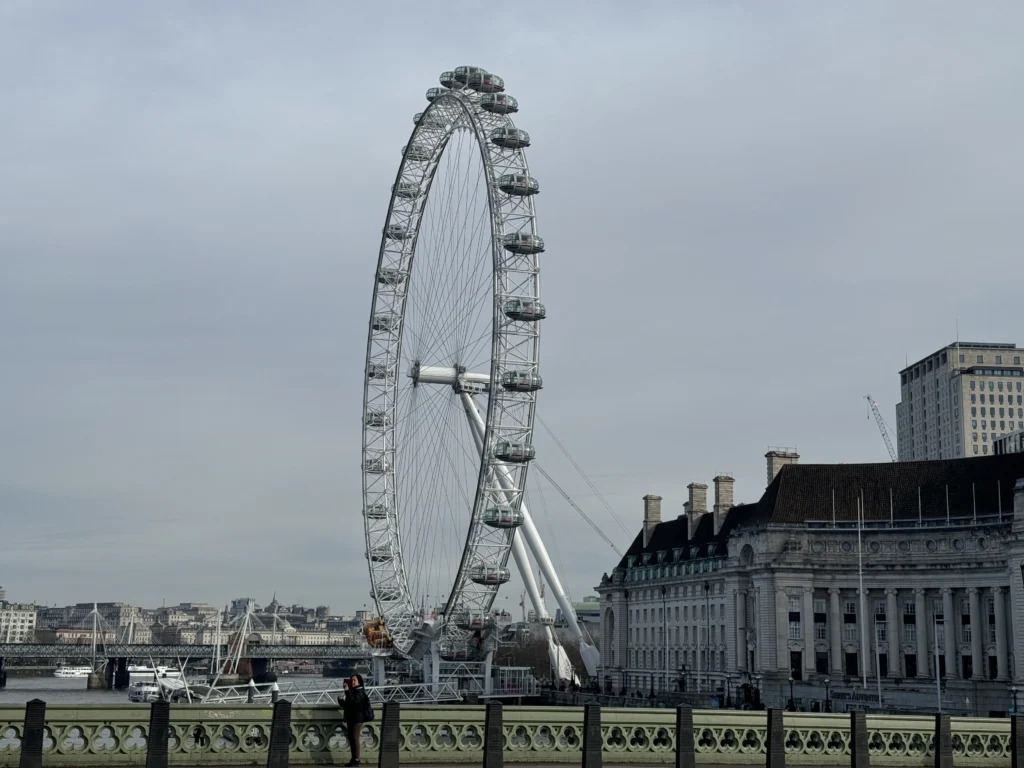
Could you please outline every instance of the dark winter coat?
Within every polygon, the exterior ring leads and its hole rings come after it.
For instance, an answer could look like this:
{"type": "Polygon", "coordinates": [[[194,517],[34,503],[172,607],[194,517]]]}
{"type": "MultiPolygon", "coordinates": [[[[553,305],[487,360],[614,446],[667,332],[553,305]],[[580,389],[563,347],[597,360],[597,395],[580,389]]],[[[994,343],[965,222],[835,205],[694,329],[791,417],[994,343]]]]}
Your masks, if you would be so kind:
{"type": "Polygon", "coordinates": [[[338,700],[343,712],[343,720],[348,724],[368,722],[373,719],[373,711],[368,696],[363,687],[355,687],[346,691],[344,697],[338,700]]]}

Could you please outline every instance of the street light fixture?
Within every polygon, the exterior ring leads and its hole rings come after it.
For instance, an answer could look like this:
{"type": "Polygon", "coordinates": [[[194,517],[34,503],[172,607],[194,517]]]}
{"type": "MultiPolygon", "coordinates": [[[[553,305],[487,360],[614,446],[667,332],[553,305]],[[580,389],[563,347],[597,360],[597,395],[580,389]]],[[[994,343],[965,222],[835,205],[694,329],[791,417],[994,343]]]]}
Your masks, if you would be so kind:
{"type": "Polygon", "coordinates": [[[827,676],[824,680],[824,682],[826,689],[825,705],[824,710],[826,712],[831,712],[831,708],[830,691],[831,684],[830,680],[827,676]]]}
{"type": "Polygon", "coordinates": [[[790,688],[790,694],[789,707],[790,711],[795,711],[794,690],[794,678],[791,674],[788,679],[790,688]]]}
{"type": "Polygon", "coordinates": [[[1015,684],[1009,688],[1013,698],[1013,710],[1012,714],[1017,715],[1017,697],[1019,689],[1015,684]]]}

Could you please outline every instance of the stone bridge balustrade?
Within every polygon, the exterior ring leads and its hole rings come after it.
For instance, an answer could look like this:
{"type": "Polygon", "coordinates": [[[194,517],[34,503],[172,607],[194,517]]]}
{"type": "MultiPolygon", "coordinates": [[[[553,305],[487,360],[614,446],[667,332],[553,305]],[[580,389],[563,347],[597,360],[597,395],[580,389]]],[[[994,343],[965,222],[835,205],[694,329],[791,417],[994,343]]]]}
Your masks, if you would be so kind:
{"type": "MultiPolygon", "coordinates": [[[[45,766],[144,765],[150,707],[135,705],[47,707],[43,759],[45,766]]],[[[266,765],[272,707],[257,705],[207,707],[200,704],[170,707],[170,765],[266,765]]],[[[482,764],[484,729],[484,706],[402,706],[400,728],[400,761],[411,764],[482,764]]],[[[504,759],[507,763],[579,763],[583,730],[582,707],[508,707],[503,709],[504,759]]],[[[672,764],[675,750],[675,709],[604,708],[601,715],[604,760],[609,763],[672,764]]],[[[763,765],[766,748],[766,713],[762,711],[697,710],[693,712],[696,765],[763,765]]],[[[850,717],[844,714],[784,713],[786,763],[817,767],[850,765],[850,717]]],[[[871,766],[933,766],[934,717],[868,715],[866,719],[871,766]]],[[[293,706],[291,765],[342,764],[348,760],[348,746],[337,708],[329,706],[293,706]]],[[[1010,764],[1010,719],[952,718],[953,757],[957,768],[1002,768],[1010,764]]],[[[25,707],[0,705],[0,768],[18,766],[25,707]]],[[[368,766],[376,762],[379,737],[379,718],[363,727],[363,759],[368,766]]]]}

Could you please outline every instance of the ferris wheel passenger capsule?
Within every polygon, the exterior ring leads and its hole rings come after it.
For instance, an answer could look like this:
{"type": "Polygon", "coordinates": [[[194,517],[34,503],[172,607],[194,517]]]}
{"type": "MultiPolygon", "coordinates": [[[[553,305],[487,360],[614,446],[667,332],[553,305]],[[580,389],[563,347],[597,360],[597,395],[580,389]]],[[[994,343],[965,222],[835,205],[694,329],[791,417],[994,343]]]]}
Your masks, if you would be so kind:
{"type": "Polygon", "coordinates": [[[396,587],[383,586],[371,591],[371,597],[376,600],[383,602],[393,602],[401,599],[401,591],[396,587]]]}
{"type": "Polygon", "coordinates": [[[500,177],[498,184],[500,190],[507,194],[517,196],[527,196],[539,193],[539,182],[534,178],[525,174],[508,174],[500,177]]]}
{"type": "Polygon", "coordinates": [[[439,77],[439,81],[445,89],[451,89],[458,86],[458,84],[455,79],[455,73],[452,71],[443,71],[439,77]]]}
{"type": "Polygon", "coordinates": [[[524,520],[524,514],[519,510],[514,510],[508,507],[495,507],[484,510],[482,517],[483,524],[493,528],[504,529],[515,528],[521,526],[524,520]]]}
{"type": "Polygon", "coordinates": [[[414,232],[407,227],[405,224],[394,223],[387,226],[384,231],[386,238],[393,240],[405,240],[410,238],[414,232]]]}
{"type": "Polygon", "coordinates": [[[387,562],[393,560],[393,553],[388,545],[381,545],[371,549],[368,555],[370,560],[374,562],[387,562]]]}
{"type": "Polygon", "coordinates": [[[502,78],[491,73],[481,71],[467,74],[465,83],[468,88],[481,93],[494,93],[504,91],[504,83],[502,78]]]}
{"type": "Polygon", "coordinates": [[[419,125],[424,128],[443,128],[447,123],[443,116],[433,113],[426,114],[422,111],[414,114],[414,124],[419,125]]]}
{"type": "Polygon", "coordinates": [[[498,147],[505,149],[513,150],[525,148],[530,146],[530,136],[526,131],[518,128],[506,126],[503,126],[492,130],[489,136],[491,142],[498,147]]]}
{"type": "Polygon", "coordinates": [[[469,573],[469,578],[475,583],[486,586],[497,586],[505,583],[510,580],[510,569],[492,564],[478,563],[470,568],[469,573]]]}
{"type": "Polygon", "coordinates": [[[496,114],[510,114],[518,111],[518,104],[516,98],[504,93],[488,93],[482,95],[479,103],[481,108],[486,111],[496,114]]]}
{"type": "Polygon", "coordinates": [[[368,459],[364,464],[364,469],[367,473],[374,474],[383,474],[389,470],[389,464],[386,458],[382,456],[370,459],[368,459]]]}
{"type": "Polygon", "coordinates": [[[386,504],[380,503],[369,505],[364,508],[364,515],[367,519],[374,520],[379,520],[386,519],[388,515],[388,509],[386,504]]]}
{"type": "Polygon", "coordinates": [[[508,391],[521,392],[531,392],[539,390],[543,387],[543,381],[540,375],[531,371],[507,371],[502,374],[501,380],[501,384],[504,389],[508,391]]]}
{"type": "Polygon", "coordinates": [[[370,363],[367,367],[367,379],[388,379],[392,378],[392,372],[387,365],[378,363],[370,363]]]}
{"type": "Polygon", "coordinates": [[[543,238],[525,231],[506,234],[502,238],[502,244],[505,250],[515,254],[526,255],[533,255],[545,251],[543,238]]]}
{"type": "Polygon", "coordinates": [[[398,197],[404,199],[414,199],[420,196],[420,186],[417,182],[403,181],[395,184],[392,188],[393,193],[398,197]]]}
{"type": "Polygon", "coordinates": [[[525,463],[530,461],[535,458],[535,448],[530,444],[520,442],[504,441],[500,441],[495,444],[493,452],[494,457],[499,460],[514,463],[525,463]]]}
{"type": "Polygon", "coordinates": [[[373,316],[371,326],[374,331],[385,331],[389,332],[398,328],[400,321],[399,315],[392,313],[380,313],[373,316]]]}
{"type": "Polygon", "coordinates": [[[364,417],[364,422],[367,427],[376,428],[381,428],[389,426],[390,420],[388,413],[380,409],[372,409],[367,411],[364,417]]]}
{"type": "Polygon", "coordinates": [[[402,147],[402,154],[407,161],[416,162],[426,162],[431,159],[433,151],[429,146],[419,143],[412,143],[402,147]]]}
{"type": "Polygon", "coordinates": [[[449,89],[447,88],[432,87],[426,91],[426,98],[428,102],[432,102],[444,94],[449,92],[449,89]]]}
{"type": "Polygon", "coordinates": [[[472,66],[461,66],[454,69],[453,76],[455,82],[461,84],[467,84],[470,78],[488,74],[484,68],[472,66]]]}
{"type": "Polygon", "coordinates": [[[454,618],[457,626],[462,629],[472,631],[489,629],[495,627],[495,620],[493,615],[486,613],[463,611],[454,618]]]}
{"type": "Polygon", "coordinates": [[[406,273],[402,270],[393,268],[381,268],[378,272],[377,279],[380,284],[391,286],[398,286],[403,284],[407,277],[406,273]]]}
{"type": "Polygon", "coordinates": [[[512,320],[518,321],[533,322],[546,318],[546,308],[541,302],[534,299],[513,298],[504,302],[503,307],[503,313],[512,320]]]}

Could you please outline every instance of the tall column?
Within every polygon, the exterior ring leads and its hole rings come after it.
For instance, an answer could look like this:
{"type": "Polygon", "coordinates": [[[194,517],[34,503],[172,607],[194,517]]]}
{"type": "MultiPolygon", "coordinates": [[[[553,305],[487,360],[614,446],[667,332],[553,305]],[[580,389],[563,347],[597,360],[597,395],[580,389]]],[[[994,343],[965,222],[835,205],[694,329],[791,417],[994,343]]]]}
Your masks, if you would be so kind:
{"type": "Polygon", "coordinates": [[[914,592],[915,598],[915,624],[917,673],[918,677],[928,677],[928,660],[929,656],[928,645],[930,623],[928,619],[924,589],[916,588],[914,592]]]}
{"type": "Polygon", "coordinates": [[[886,611],[886,616],[888,667],[888,677],[893,678],[902,677],[900,658],[901,639],[900,632],[900,623],[898,614],[897,589],[885,589],[887,602],[886,611]]]}
{"type": "Polygon", "coordinates": [[[840,592],[838,588],[833,587],[829,590],[829,616],[828,620],[830,633],[831,673],[833,677],[837,678],[843,674],[842,626],[842,619],[840,607],[840,592]]]}
{"type": "Polygon", "coordinates": [[[1005,596],[1003,588],[997,586],[991,590],[994,604],[996,643],[997,669],[997,679],[1004,680],[1009,677],[1005,605],[1005,596]]]}
{"type": "Polygon", "coordinates": [[[946,672],[947,678],[959,678],[959,671],[956,664],[956,631],[952,592],[951,588],[943,588],[942,592],[944,627],[944,643],[946,672]]]}
{"type": "Polygon", "coordinates": [[[803,661],[804,679],[808,679],[810,675],[816,672],[815,658],[815,643],[813,601],[813,587],[804,587],[802,598],[802,612],[804,643],[803,661]]]}
{"type": "Polygon", "coordinates": [[[984,632],[985,628],[982,624],[979,590],[975,587],[968,588],[971,635],[972,677],[976,679],[985,679],[985,670],[982,655],[984,632]]]}
{"type": "Polygon", "coordinates": [[[788,644],[788,595],[784,587],[778,585],[775,592],[776,610],[776,668],[779,672],[788,675],[790,668],[790,662],[788,644]]]}
{"type": "Polygon", "coordinates": [[[746,592],[738,589],[735,593],[736,637],[735,645],[736,649],[736,670],[741,673],[747,671],[747,651],[746,628],[746,592]]]}
{"type": "Polygon", "coordinates": [[[859,661],[858,675],[863,678],[865,674],[871,679],[874,675],[874,641],[872,637],[874,630],[873,613],[871,601],[870,589],[865,588],[861,598],[861,589],[857,590],[858,601],[857,605],[859,661]]]}

